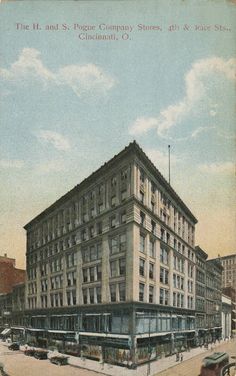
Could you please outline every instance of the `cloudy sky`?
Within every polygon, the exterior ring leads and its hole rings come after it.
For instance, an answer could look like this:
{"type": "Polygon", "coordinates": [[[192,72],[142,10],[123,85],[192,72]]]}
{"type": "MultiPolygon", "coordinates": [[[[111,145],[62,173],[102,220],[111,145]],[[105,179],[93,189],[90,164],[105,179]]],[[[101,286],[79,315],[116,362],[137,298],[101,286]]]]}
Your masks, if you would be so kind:
{"type": "Polygon", "coordinates": [[[49,1],[22,1],[4,2],[0,4],[0,197],[0,254],[6,253],[17,260],[17,265],[23,268],[25,256],[25,235],[23,227],[26,223],[127,145],[134,138],[167,178],[167,145],[171,144],[171,183],[198,219],[197,232],[197,243],[212,257],[236,252],[235,224],[235,107],[235,5],[229,1],[174,1],[167,0],[141,1],[49,1]],[[100,40],[101,35],[111,35],[111,40],[100,40]],[[38,24],[38,30],[33,28],[33,24],[38,24]],[[88,31],[83,30],[86,24],[88,31]]]}

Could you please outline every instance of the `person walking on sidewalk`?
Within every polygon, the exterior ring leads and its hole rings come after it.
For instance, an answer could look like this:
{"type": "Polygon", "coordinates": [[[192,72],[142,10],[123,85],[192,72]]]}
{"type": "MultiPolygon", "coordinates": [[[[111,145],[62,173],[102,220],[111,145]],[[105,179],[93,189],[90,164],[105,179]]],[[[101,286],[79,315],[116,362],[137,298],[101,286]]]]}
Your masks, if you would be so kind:
{"type": "Polygon", "coordinates": [[[180,357],[180,362],[184,361],[183,360],[183,354],[181,352],[180,357]]]}
{"type": "Polygon", "coordinates": [[[179,352],[177,352],[176,355],[176,362],[180,361],[179,360],[179,352]]]}

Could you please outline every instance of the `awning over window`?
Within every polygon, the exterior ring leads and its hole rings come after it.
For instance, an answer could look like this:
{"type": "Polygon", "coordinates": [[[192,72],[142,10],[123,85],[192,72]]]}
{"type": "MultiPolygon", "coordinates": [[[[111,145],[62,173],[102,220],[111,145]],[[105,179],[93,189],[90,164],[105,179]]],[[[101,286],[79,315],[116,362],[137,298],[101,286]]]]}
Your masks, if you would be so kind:
{"type": "Polygon", "coordinates": [[[0,334],[1,335],[5,336],[9,334],[10,334],[11,330],[10,328],[7,328],[3,330],[0,334]]]}
{"type": "Polygon", "coordinates": [[[76,332],[70,331],[56,330],[48,330],[49,333],[53,333],[68,334],[73,334],[76,332]]]}

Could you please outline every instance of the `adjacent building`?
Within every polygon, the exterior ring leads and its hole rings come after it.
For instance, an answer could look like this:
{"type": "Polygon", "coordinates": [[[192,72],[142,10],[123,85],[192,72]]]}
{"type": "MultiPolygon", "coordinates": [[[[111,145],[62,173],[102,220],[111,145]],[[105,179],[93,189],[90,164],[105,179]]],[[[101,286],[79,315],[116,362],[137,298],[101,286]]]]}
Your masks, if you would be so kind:
{"type": "MultiPolygon", "coordinates": [[[[4,335],[9,335],[9,329],[7,332],[7,328],[11,325],[12,321],[12,313],[14,308],[16,308],[16,304],[13,309],[13,296],[12,294],[17,288],[18,285],[24,285],[25,279],[25,270],[19,269],[15,267],[15,259],[7,257],[7,254],[4,254],[4,256],[0,256],[0,333],[5,327],[6,331],[4,335]]],[[[22,297],[22,302],[26,301],[25,300],[25,293],[22,297]]]]}
{"type": "Polygon", "coordinates": [[[6,294],[11,292],[14,285],[18,284],[19,283],[23,283],[25,280],[25,270],[19,269],[15,267],[15,259],[7,257],[7,254],[4,254],[4,256],[0,256],[0,294],[6,294]]]}
{"type": "Polygon", "coordinates": [[[232,307],[232,303],[231,298],[223,294],[222,295],[222,314],[221,312],[222,318],[222,338],[225,339],[231,338],[232,331],[231,324],[232,307]]]}
{"type": "Polygon", "coordinates": [[[223,268],[220,263],[218,259],[214,260],[207,260],[206,263],[206,328],[208,329],[207,338],[207,342],[211,342],[221,337],[222,325],[221,321],[222,303],[222,290],[221,286],[222,272],[223,268]]]}
{"type": "MultiPolygon", "coordinates": [[[[140,363],[176,352],[193,345],[196,339],[195,326],[196,275],[195,230],[196,219],[190,210],[137,144],[133,142],[108,162],[32,220],[25,227],[27,238],[26,320],[26,334],[28,342],[44,346],[55,346],[69,353],[78,354],[82,351],[84,356],[124,365],[135,366],[140,363]]],[[[198,311],[202,315],[201,294],[198,290],[198,311]]]]}
{"type": "Polygon", "coordinates": [[[198,334],[198,344],[202,346],[205,342],[207,332],[206,321],[206,272],[207,274],[206,267],[206,261],[208,257],[207,253],[198,246],[195,248],[196,260],[196,293],[195,297],[196,301],[195,307],[196,311],[196,327],[198,334]]]}
{"type": "Polygon", "coordinates": [[[222,280],[222,287],[225,288],[229,287],[236,288],[236,254],[234,254],[225,256],[219,258],[220,262],[223,267],[222,280]]]}

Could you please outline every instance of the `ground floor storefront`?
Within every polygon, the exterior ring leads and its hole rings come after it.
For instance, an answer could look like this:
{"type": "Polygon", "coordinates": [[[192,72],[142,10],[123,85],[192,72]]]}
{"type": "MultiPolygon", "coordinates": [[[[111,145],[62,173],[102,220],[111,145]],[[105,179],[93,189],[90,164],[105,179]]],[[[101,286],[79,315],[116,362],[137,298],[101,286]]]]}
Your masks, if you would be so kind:
{"type": "MultiPolygon", "coordinates": [[[[43,310],[25,311],[24,316],[25,327],[12,326],[12,340],[24,342],[31,346],[46,348],[52,350],[56,349],[60,352],[75,356],[132,368],[150,361],[163,358],[184,351],[197,346],[205,341],[206,332],[202,340],[195,328],[195,318],[194,311],[139,303],[123,303],[117,304],[76,307],[72,307],[43,310]]],[[[219,334],[216,330],[211,333],[212,338],[218,338],[219,334]]]]}

